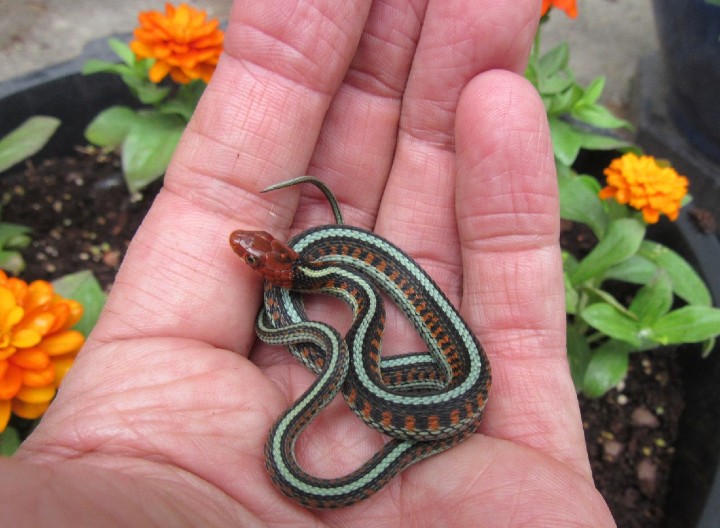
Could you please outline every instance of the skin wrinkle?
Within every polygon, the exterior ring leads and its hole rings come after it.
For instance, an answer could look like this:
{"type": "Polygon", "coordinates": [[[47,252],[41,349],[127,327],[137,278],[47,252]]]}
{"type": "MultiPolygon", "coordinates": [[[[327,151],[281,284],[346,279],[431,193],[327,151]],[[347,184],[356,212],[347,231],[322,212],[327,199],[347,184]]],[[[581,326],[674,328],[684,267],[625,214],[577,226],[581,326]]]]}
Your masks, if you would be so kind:
{"type": "MultiPolygon", "coordinates": [[[[189,129],[208,137],[217,136],[217,128],[223,129],[221,145],[228,147],[232,152],[237,152],[235,145],[237,138],[242,137],[244,142],[249,142],[245,154],[261,160],[278,155],[277,149],[284,152],[289,150],[289,146],[272,140],[273,136],[267,132],[276,128],[279,119],[287,120],[287,108],[294,106],[293,101],[303,101],[299,104],[307,105],[306,100],[319,100],[325,103],[330,99],[326,96],[316,94],[309,90],[298,90],[298,85],[284,78],[278,79],[268,88],[263,82],[263,76],[245,68],[242,75],[234,74],[232,79],[225,79],[221,72],[212,88],[215,96],[232,101],[238,90],[238,86],[245,89],[247,93],[242,94],[242,99],[261,99],[265,106],[238,105],[234,107],[229,103],[224,105],[225,111],[208,119],[202,119],[203,112],[196,113],[189,125],[189,129]],[[252,84],[247,82],[247,76],[258,80],[252,84]],[[268,121],[268,116],[274,116],[272,121],[268,121]],[[271,148],[262,148],[267,144],[271,148]],[[251,140],[257,138],[256,143],[251,140]]],[[[300,114],[293,123],[283,122],[283,125],[289,125],[301,133],[308,125],[308,121],[300,114]]],[[[223,61],[233,60],[229,57],[223,61]]]]}
{"type": "MultiPolygon", "coordinates": [[[[360,36],[345,34],[344,29],[351,12],[355,18],[356,5],[337,3],[338,12],[347,9],[342,23],[336,22],[334,17],[326,16],[326,12],[315,9],[311,3],[305,4],[320,16],[315,17],[305,13],[298,17],[295,12],[273,9],[271,13],[257,13],[256,9],[263,10],[263,6],[255,2],[235,3],[231,17],[239,19],[242,12],[242,22],[237,23],[242,27],[226,37],[224,52],[240,60],[246,62],[313,92],[329,98],[338,86],[327,82],[327,76],[341,68],[345,61],[344,51],[350,47],[354,49],[360,36]],[[284,19],[293,19],[296,26],[285,23],[284,19]],[[335,41],[327,40],[325,35],[335,35],[335,41]],[[335,32],[326,26],[335,27],[335,32]],[[253,54],[245,54],[250,49],[253,54]],[[256,14],[254,22],[250,19],[256,14]],[[255,9],[250,9],[251,3],[255,9]]],[[[363,19],[367,14],[367,7],[364,7],[363,19]]]]}
{"type": "MultiPolygon", "coordinates": [[[[370,95],[400,99],[404,91],[405,75],[410,66],[409,61],[404,61],[408,65],[395,75],[394,69],[381,65],[376,62],[365,63],[358,57],[362,57],[359,49],[343,82],[346,86],[358,88],[370,95]]],[[[404,42],[395,42],[389,38],[384,38],[377,31],[373,31],[373,26],[370,20],[367,30],[360,42],[359,48],[376,49],[382,48],[384,53],[388,53],[388,47],[395,48],[393,55],[403,56],[411,54],[417,44],[417,39],[408,32],[396,31],[392,36],[400,36],[404,42]]],[[[415,29],[414,34],[418,33],[417,28],[422,24],[416,19],[417,24],[411,29],[415,29]]],[[[405,17],[401,19],[406,27],[411,25],[405,17]]],[[[377,8],[377,3],[372,8],[377,8]]],[[[387,9],[393,9],[389,5],[387,9]]]]}

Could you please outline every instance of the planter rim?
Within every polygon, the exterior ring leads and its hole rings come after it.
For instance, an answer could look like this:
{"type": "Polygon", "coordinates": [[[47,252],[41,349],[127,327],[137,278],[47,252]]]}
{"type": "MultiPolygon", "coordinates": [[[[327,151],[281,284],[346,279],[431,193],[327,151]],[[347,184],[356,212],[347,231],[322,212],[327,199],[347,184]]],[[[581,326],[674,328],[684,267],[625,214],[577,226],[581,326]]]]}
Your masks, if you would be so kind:
{"type": "Polygon", "coordinates": [[[128,42],[132,35],[128,33],[118,33],[95,39],[88,42],[83,48],[80,54],[71,59],[36,70],[11,78],[0,81],[0,102],[7,97],[47,82],[80,73],[87,59],[96,59],[117,62],[118,58],[109,47],[107,43],[108,39],[115,38],[124,42],[128,42]]]}

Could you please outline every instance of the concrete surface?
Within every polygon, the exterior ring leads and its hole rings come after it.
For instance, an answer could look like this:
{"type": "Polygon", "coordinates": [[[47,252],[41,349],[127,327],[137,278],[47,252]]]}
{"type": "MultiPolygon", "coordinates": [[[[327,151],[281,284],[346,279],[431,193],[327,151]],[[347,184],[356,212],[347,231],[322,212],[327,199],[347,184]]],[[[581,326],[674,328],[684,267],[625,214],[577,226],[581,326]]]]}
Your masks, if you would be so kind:
{"type": "MultiPolygon", "coordinates": [[[[165,0],[0,0],[0,80],[11,78],[54,64],[71,59],[78,55],[88,41],[118,33],[130,33],[137,26],[137,15],[140,11],[155,10],[164,11],[165,0]]],[[[206,10],[209,16],[223,20],[227,19],[233,0],[184,0],[187,4],[206,10]]],[[[181,1],[171,0],[176,5],[181,1]]]]}
{"type": "MultiPolygon", "coordinates": [[[[11,78],[75,57],[88,41],[116,33],[129,33],[135,27],[139,11],[151,9],[164,10],[164,0],[0,0],[0,80],[11,78]]],[[[650,0],[579,0],[579,18],[570,21],[560,10],[554,13],[544,33],[543,50],[566,39],[571,45],[571,63],[575,69],[579,81],[586,83],[598,75],[605,75],[608,79],[604,100],[611,106],[621,108],[628,102],[629,82],[634,73],[639,58],[657,49],[657,44],[650,0]]],[[[226,19],[233,0],[188,0],[189,4],[206,9],[211,16],[226,19]]]]}

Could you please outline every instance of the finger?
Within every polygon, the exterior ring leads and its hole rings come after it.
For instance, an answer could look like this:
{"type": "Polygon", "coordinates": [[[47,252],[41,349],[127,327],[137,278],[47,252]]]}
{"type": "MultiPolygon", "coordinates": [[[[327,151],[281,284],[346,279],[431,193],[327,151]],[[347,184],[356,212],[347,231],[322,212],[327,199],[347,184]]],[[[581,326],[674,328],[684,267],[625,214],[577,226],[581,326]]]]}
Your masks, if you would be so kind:
{"type": "Polygon", "coordinates": [[[303,173],[311,156],[326,111],[355,51],[368,9],[368,2],[275,0],[262,2],[236,1],[226,36],[225,50],[212,81],[182,139],[165,180],[165,186],[132,243],[108,303],[107,310],[93,337],[101,341],[160,335],[195,338],[220,346],[246,349],[253,333],[253,317],[259,302],[259,278],[244,268],[228,248],[227,237],[235,228],[287,231],[295,208],[290,199],[280,207],[258,196],[256,191],[273,182],[303,173]]]}
{"type": "Polygon", "coordinates": [[[403,102],[396,154],[375,231],[389,236],[418,260],[454,302],[458,302],[461,289],[461,273],[454,198],[455,149],[454,144],[456,106],[462,89],[477,73],[493,68],[500,68],[516,71],[522,69],[534,33],[536,1],[507,2],[468,0],[431,1],[428,6],[424,25],[403,102]]]}
{"type": "MultiPolygon", "coordinates": [[[[386,0],[373,2],[358,48],[344,80],[336,94],[326,116],[308,172],[326,182],[337,198],[346,223],[372,230],[393,159],[402,99],[422,26],[427,0],[386,0]]],[[[287,198],[280,193],[301,194],[291,233],[334,222],[325,196],[311,185],[279,192],[272,200],[280,201],[287,198]]],[[[347,328],[348,322],[342,317],[348,315],[345,305],[323,298],[321,302],[309,301],[307,308],[311,319],[328,321],[339,328],[347,328]]],[[[292,363],[289,355],[273,353],[262,348],[262,353],[254,355],[254,361],[263,366],[292,363]]],[[[267,371],[272,378],[273,372],[267,371]]]]}
{"type": "MultiPolygon", "coordinates": [[[[430,2],[404,96],[395,158],[383,199],[375,230],[409,252],[437,283],[455,305],[459,304],[462,287],[462,272],[456,223],[454,182],[455,164],[454,132],[456,107],[463,86],[479,72],[492,68],[520,70],[525,61],[537,22],[535,1],[507,2],[469,0],[452,0],[448,2],[430,2]]],[[[388,317],[386,340],[393,350],[414,350],[420,345],[419,340],[400,317],[388,317]]]]}
{"type": "Polygon", "coordinates": [[[541,450],[589,476],[589,471],[577,400],[570,376],[565,351],[563,278],[559,247],[559,215],[555,171],[544,109],[533,88],[521,78],[502,72],[488,72],[473,80],[463,92],[458,110],[457,129],[458,170],[457,209],[464,268],[463,312],[478,333],[492,361],[493,386],[482,431],[491,436],[510,439],[541,450]]]}
{"type": "MultiPolygon", "coordinates": [[[[423,22],[427,0],[385,0],[373,2],[358,48],[344,80],[334,98],[326,117],[308,172],[322,179],[330,185],[341,205],[346,223],[372,229],[394,155],[401,103],[423,22]]],[[[313,188],[303,188],[301,201],[295,217],[294,231],[332,222],[324,196],[313,188]]]]}

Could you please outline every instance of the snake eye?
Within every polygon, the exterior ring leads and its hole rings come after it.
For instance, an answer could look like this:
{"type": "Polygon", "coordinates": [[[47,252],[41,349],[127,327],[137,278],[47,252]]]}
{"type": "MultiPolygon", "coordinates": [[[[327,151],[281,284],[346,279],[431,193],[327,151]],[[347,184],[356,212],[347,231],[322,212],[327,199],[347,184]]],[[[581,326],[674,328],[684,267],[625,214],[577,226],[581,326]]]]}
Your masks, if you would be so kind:
{"type": "Polygon", "coordinates": [[[254,268],[258,267],[261,263],[261,259],[256,255],[251,254],[247,254],[245,258],[246,263],[250,266],[254,268]]]}

